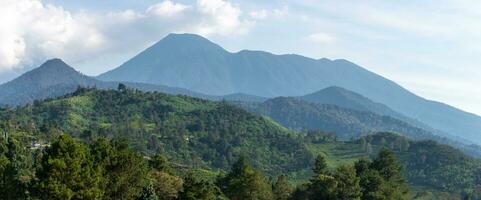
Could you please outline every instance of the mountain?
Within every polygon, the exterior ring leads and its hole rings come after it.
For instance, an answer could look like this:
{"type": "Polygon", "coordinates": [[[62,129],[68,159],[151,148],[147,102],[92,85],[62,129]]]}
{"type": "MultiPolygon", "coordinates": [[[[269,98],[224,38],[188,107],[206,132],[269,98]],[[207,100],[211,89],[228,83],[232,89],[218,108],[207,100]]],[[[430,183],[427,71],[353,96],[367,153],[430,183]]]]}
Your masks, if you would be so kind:
{"type": "Polygon", "coordinates": [[[100,80],[138,82],[165,85],[184,88],[210,95],[223,95],[233,93],[242,93],[265,97],[288,96],[301,96],[332,86],[338,86],[358,93],[376,102],[384,104],[393,110],[410,118],[421,121],[433,128],[476,143],[481,143],[481,117],[438,102],[427,100],[412,93],[394,82],[376,74],[346,60],[313,59],[294,54],[282,55],[276,55],[266,52],[245,50],[234,53],[228,52],[221,47],[200,36],[191,34],[171,34],[166,37],[120,66],[99,76],[100,80]]]}
{"type": "MultiPolygon", "coordinates": [[[[354,141],[337,141],[323,131],[311,131],[304,133],[290,131],[267,118],[255,115],[224,102],[211,101],[183,96],[177,96],[160,93],[143,92],[132,89],[106,90],[80,88],[73,93],[58,98],[41,101],[21,107],[0,110],[0,121],[3,122],[1,128],[26,145],[42,140],[47,144],[60,134],[68,134],[88,144],[102,136],[110,138],[120,137],[129,140],[133,148],[139,151],[139,155],[151,156],[155,153],[160,152],[167,157],[177,170],[197,169],[199,173],[207,173],[214,177],[231,167],[242,154],[250,159],[255,168],[272,178],[278,175],[287,173],[293,181],[306,182],[312,175],[311,168],[314,155],[325,155],[329,170],[344,164],[353,164],[357,159],[373,157],[383,148],[390,148],[395,152],[406,170],[404,174],[412,187],[420,187],[424,190],[433,191],[437,190],[458,193],[474,188],[481,183],[476,176],[481,169],[480,162],[451,147],[430,141],[412,141],[393,133],[380,133],[366,136],[354,141]]],[[[300,100],[294,98],[285,98],[289,104],[300,100]]],[[[23,151],[29,152],[30,148],[19,148],[23,151]]]]}
{"type": "Polygon", "coordinates": [[[66,133],[86,140],[100,136],[113,137],[122,137],[131,141],[136,149],[147,154],[151,154],[161,151],[178,163],[226,170],[242,155],[248,156],[256,167],[266,172],[281,173],[309,167],[312,156],[300,141],[293,136],[297,134],[292,132],[269,119],[255,115],[224,102],[211,101],[184,96],[170,95],[162,93],[149,93],[137,91],[132,89],[120,90],[104,90],[80,88],[72,94],[13,109],[0,110],[0,121],[8,121],[12,128],[9,132],[25,131],[29,132],[39,139],[48,140],[55,137],[55,133],[66,133]]]}
{"type": "Polygon", "coordinates": [[[465,153],[474,157],[481,158],[481,148],[477,145],[467,145],[463,143],[444,136],[443,133],[436,132],[428,127],[424,128],[416,126],[391,116],[383,115],[368,111],[362,111],[348,108],[340,107],[336,105],[312,103],[293,97],[276,97],[278,98],[269,99],[261,103],[257,103],[235,102],[240,106],[252,112],[267,116],[286,127],[295,130],[321,130],[333,133],[338,137],[344,140],[379,132],[394,132],[414,140],[431,140],[450,145],[459,149],[465,153]]]}
{"type": "Polygon", "coordinates": [[[313,93],[298,97],[298,98],[308,102],[319,104],[327,104],[334,105],[345,108],[373,113],[382,116],[389,116],[402,121],[406,122],[412,126],[417,127],[436,134],[437,135],[447,137],[454,137],[447,133],[434,129],[423,123],[417,120],[408,117],[393,110],[387,106],[383,104],[374,102],[366,97],[349,90],[340,87],[334,86],[329,87],[313,93]]]}
{"type": "Polygon", "coordinates": [[[223,96],[217,96],[207,95],[182,88],[142,83],[109,81],[109,82],[98,80],[80,73],[60,59],[52,59],[47,61],[37,68],[34,69],[9,82],[0,85],[0,105],[12,106],[16,106],[34,102],[36,100],[42,100],[48,98],[53,98],[65,95],[73,92],[79,87],[93,87],[101,89],[116,89],[120,82],[128,87],[137,89],[142,91],[155,92],[160,92],[177,95],[184,95],[213,100],[241,101],[262,101],[266,98],[250,95],[237,93],[223,96]]]}
{"type": "Polygon", "coordinates": [[[301,99],[305,101],[320,104],[329,104],[361,111],[366,111],[374,113],[381,115],[393,116],[394,117],[403,118],[403,116],[395,111],[384,105],[380,103],[373,102],[373,101],[361,95],[343,88],[335,86],[332,86],[316,92],[299,97],[301,99]]]}
{"type": "Polygon", "coordinates": [[[310,103],[293,97],[277,97],[266,101],[262,103],[240,105],[247,109],[256,113],[268,116],[284,126],[296,130],[301,130],[308,129],[315,130],[317,129],[336,133],[337,136],[345,140],[358,137],[364,134],[386,131],[397,132],[414,139],[432,139],[433,134],[420,128],[411,125],[405,122],[389,116],[384,116],[374,113],[366,111],[362,111],[340,107],[335,105],[310,103]]]}
{"type": "Polygon", "coordinates": [[[90,87],[103,85],[101,82],[78,72],[59,59],[52,59],[47,61],[39,67],[33,70],[28,72],[13,80],[4,84],[0,85],[0,103],[8,105],[18,105],[27,103],[35,100],[58,96],[74,91],[79,86],[90,87]]]}

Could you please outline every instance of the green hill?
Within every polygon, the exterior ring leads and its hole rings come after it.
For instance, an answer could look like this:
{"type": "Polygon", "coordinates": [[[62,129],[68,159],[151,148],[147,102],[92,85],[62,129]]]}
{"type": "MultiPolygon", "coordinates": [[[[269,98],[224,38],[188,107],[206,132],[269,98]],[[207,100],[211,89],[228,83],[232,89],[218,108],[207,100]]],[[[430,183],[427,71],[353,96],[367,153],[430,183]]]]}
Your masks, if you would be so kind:
{"type": "Polygon", "coordinates": [[[216,102],[183,96],[176,96],[159,93],[146,93],[129,89],[125,89],[121,91],[81,89],[74,93],[57,99],[48,100],[14,110],[5,110],[0,113],[0,120],[6,122],[16,129],[33,133],[36,137],[48,140],[59,133],[64,132],[88,141],[98,136],[117,137],[124,137],[132,141],[136,149],[149,154],[157,152],[163,152],[175,162],[185,165],[203,167],[208,167],[214,169],[227,169],[242,154],[252,159],[254,166],[267,173],[285,173],[308,167],[312,159],[311,155],[304,146],[296,133],[290,131],[268,119],[250,113],[234,106],[221,102],[216,102]]]}
{"type": "Polygon", "coordinates": [[[178,87],[210,95],[224,95],[234,93],[241,93],[272,98],[280,96],[302,96],[332,86],[338,86],[365,96],[375,102],[381,103],[393,110],[405,116],[421,122],[433,128],[473,143],[481,143],[481,117],[439,102],[427,100],[407,90],[396,83],[351,62],[343,59],[334,60],[324,59],[314,59],[295,54],[277,55],[267,52],[245,50],[233,53],[225,50],[220,46],[198,35],[188,34],[169,34],[169,35],[116,68],[97,77],[101,80],[110,81],[120,81],[156,84],[178,87]]]}
{"type": "Polygon", "coordinates": [[[430,141],[413,141],[396,134],[384,133],[366,136],[354,141],[337,141],[333,135],[320,131],[293,132],[267,118],[256,115],[224,102],[218,102],[183,96],[177,96],[153,92],[147,93],[121,87],[120,90],[79,89],[75,93],[55,99],[40,101],[30,105],[13,109],[0,109],[0,128],[13,135],[22,135],[21,140],[25,144],[37,141],[49,141],[62,133],[67,133],[89,143],[100,136],[128,138],[133,147],[147,156],[160,152],[168,157],[177,168],[205,169],[214,172],[209,176],[215,176],[217,170],[226,171],[242,155],[250,159],[254,167],[270,177],[282,174],[288,174],[294,183],[305,183],[312,175],[310,168],[313,161],[313,155],[321,154],[326,156],[328,167],[333,169],[344,164],[351,164],[361,158],[372,158],[383,146],[392,149],[400,159],[404,167],[404,174],[412,188],[423,191],[448,192],[455,194],[468,193],[481,184],[479,174],[481,167],[480,161],[472,158],[449,146],[430,141]]]}
{"type": "Polygon", "coordinates": [[[404,168],[404,173],[407,180],[411,187],[419,191],[429,190],[436,193],[447,192],[456,193],[460,194],[473,192],[473,190],[481,185],[481,179],[479,175],[481,171],[481,161],[465,155],[464,153],[450,146],[427,140],[423,141],[418,141],[410,140],[397,134],[384,132],[363,137],[357,140],[342,142],[312,142],[307,146],[313,154],[320,154],[324,155],[328,158],[327,162],[332,169],[344,164],[351,164],[361,158],[373,158],[381,148],[388,148],[394,151],[400,160],[404,168]]]}
{"type": "Polygon", "coordinates": [[[326,104],[312,103],[293,97],[279,97],[270,99],[262,103],[258,103],[252,102],[248,103],[244,102],[235,102],[239,105],[253,112],[268,116],[284,126],[294,130],[314,130],[318,129],[329,132],[335,133],[341,140],[348,140],[352,138],[358,138],[359,136],[377,132],[395,132],[414,140],[432,140],[455,147],[467,154],[479,158],[481,157],[481,148],[477,145],[467,145],[452,139],[440,136],[431,132],[429,128],[425,129],[416,126],[391,116],[383,115],[367,111],[363,111],[341,107],[334,105],[326,104]]]}

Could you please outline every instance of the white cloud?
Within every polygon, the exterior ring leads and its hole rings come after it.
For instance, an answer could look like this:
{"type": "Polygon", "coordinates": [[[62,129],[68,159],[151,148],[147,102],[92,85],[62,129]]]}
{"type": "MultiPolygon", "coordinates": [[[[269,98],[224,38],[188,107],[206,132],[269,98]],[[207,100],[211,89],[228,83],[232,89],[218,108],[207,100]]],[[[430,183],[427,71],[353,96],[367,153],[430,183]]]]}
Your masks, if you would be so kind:
{"type": "MultiPolygon", "coordinates": [[[[27,66],[36,66],[47,59],[54,57],[59,57],[73,64],[87,65],[95,63],[97,59],[104,60],[110,57],[115,57],[124,61],[129,58],[125,55],[131,55],[158,40],[164,35],[171,32],[186,32],[197,33],[205,36],[214,35],[234,36],[248,32],[253,23],[251,18],[245,20],[240,7],[224,0],[198,0],[190,5],[178,3],[170,0],[165,0],[150,6],[144,11],[125,10],[119,11],[108,11],[104,14],[85,11],[69,11],[58,5],[47,4],[40,0],[1,0],[0,5],[0,63],[0,74],[27,66]]],[[[95,74],[105,70],[105,66],[98,70],[94,69],[90,66],[89,70],[95,74]]]]}
{"type": "Polygon", "coordinates": [[[183,12],[187,9],[190,8],[188,7],[190,6],[179,3],[175,3],[169,0],[166,0],[162,2],[154,5],[153,5],[148,8],[146,12],[150,14],[153,14],[164,17],[173,17],[183,12]]]}
{"type": "Polygon", "coordinates": [[[197,30],[194,31],[204,35],[215,33],[230,34],[241,34],[246,33],[250,25],[249,21],[244,21],[240,19],[242,12],[239,7],[237,7],[226,1],[222,0],[197,0],[197,6],[201,20],[197,27],[197,30]]]}
{"type": "Polygon", "coordinates": [[[314,33],[307,36],[306,39],[308,41],[321,44],[328,43],[332,43],[336,41],[336,38],[332,36],[331,35],[326,33],[318,32],[319,33],[314,33]]]}
{"type": "Polygon", "coordinates": [[[91,51],[95,54],[95,49],[103,45],[104,39],[101,33],[90,27],[90,20],[85,19],[73,15],[62,8],[51,5],[44,5],[41,1],[35,0],[7,0],[1,2],[0,9],[0,17],[3,21],[0,24],[0,38],[1,42],[0,49],[0,70],[9,70],[24,65],[29,65],[39,60],[42,60],[48,57],[63,56],[67,57],[85,53],[91,51]]]}

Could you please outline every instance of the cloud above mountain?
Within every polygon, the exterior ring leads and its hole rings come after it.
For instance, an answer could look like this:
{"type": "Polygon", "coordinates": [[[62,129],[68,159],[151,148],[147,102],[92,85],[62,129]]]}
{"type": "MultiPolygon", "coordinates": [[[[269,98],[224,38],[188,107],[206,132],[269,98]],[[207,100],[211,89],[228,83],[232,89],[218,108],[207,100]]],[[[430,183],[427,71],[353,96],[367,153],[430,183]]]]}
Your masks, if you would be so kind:
{"type": "Polygon", "coordinates": [[[82,10],[78,11],[69,11],[60,6],[43,2],[39,0],[5,0],[0,3],[0,18],[3,19],[0,25],[0,73],[28,66],[34,66],[51,57],[60,57],[72,63],[78,63],[88,59],[106,59],[139,50],[158,40],[161,36],[171,32],[190,32],[205,35],[238,35],[247,33],[256,19],[243,14],[242,10],[237,6],[223,0],[198,0],[189,5],[166,0],[149,6],[143,11],[136,11],[129,9],[101,13],[82,10]]]}
{"type": "Polygon", "coordinates": [[[481,71],[479,67],[481,51],[481,29],[478,25],[481,21],[481,1],[471,0],[408,1],[403,2],[374,0],[359,1],[355,0],[335,1],[302,0],[292,1],[238,0],[91,0],[74,1],[53,0],[0,0],[0,82],[4,82],[52,57],[60,57],[80,71],[90,75],[96,75],[114,68],[171,32],[187,32],[200,34],[232,51],[244,49],[265,50],[276,54],[295,53],[315,58],[341,58],[350,60],[391,79],[425,97],[447,102],[480,114],[481,110],[478,101],[481,96],[476,86],[480,84],[481,71]],[[463,96],[476,96],[469,99],[463,96]],[[463,89],[450,89],[458,87],[463,89]]]}

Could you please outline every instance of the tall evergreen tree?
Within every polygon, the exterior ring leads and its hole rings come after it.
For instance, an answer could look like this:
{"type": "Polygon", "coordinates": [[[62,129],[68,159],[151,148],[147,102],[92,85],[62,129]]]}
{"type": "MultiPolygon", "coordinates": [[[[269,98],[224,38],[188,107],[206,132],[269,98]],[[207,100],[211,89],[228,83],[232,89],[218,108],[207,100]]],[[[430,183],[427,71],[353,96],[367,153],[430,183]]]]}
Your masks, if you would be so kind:
{"type": "Polygon", "coordinates": [[[291,194],[293,191],[294,190],[292,185],[289,183],[288,178],[286,175],[280,175],[277,179],[275,183],[273,185],[273,190],[274,198],[277,200],[286,200],[290,198],[291,194]]]}
{"type": "Polygon", "coordinates": [[[219,182],[220,188],[229,199],[234,200],[242,200],[246,199],[255,200],[269,200],[273,198],[272,190],[271,186],[267,181],[260,173],[256,171],[249,165],[247,160],[242,156],[233,166],[230,172],[223,178],[219,182]]]}
{"type": "Polygon", "coordinates": [[[324,174],[327,173],[327,163],[323,155],[320,154],[316,157],[313,169],[313,171],[315,174],[316,175],[324,174]]]}
{"type": "Polygon", "coordinates": [[[99,171],[93,167],[93,163],[87,150],[84,145],[76,141],[67,135],[60,135],[58,139],[48,148],[46,149],[40,164],[41,165],[39,169],[36,173],[39,181],[35,184],[35,196],[41,199],[100,199],[103,195],[103,191],[99,188],[100,180],[100,171],[99,171]]]}
{"type": "Polygon", "coordinates": [[[396,183],[401,185],[405,183],[402,173],[402,167],[398,160],[392,151],[386,148],[383,148],[379,153],[377,157],[372,163],[372,168],[378,170],[385,180],[396,183]]]}
{"type": "Polygon", "coordinates": [[[223,197],[221,193],[219,188],[210,182],[202,180],[199,180],[191,171],[184,179],[183,186],[183,190],[179,195],[179,200],[209,200],[222,199],[223,197]]]}
{"type": "Polygon", "coordinates": [[[108,156],[100,160],[100,163],[104,163],[103,170],[103,174],[107,181],[106,182],[105,189],[106,199],[134,199],[139,197],[144,187],[146,187],[148,183],[148,169],[147,164],[141,155],[135,152],[129,147],[128,142],[122,139],[115,139],[110,141],[110,145],[103,146],[96,151],[101,155],[103,154],[108,156]]]}
{"type": "Polygon", "coordinates": [[[347,199],[354,200],[358,200],[360,199],[362,194],[361,192],[361,188],[359,184],[360,179],[356,174],[356,170],[351,166],[343,165],[339,167],[338,167],[334,175],[334,179],[335,178],[337,183],[336,192],[336,199],[342,200],[347,199]]]}

